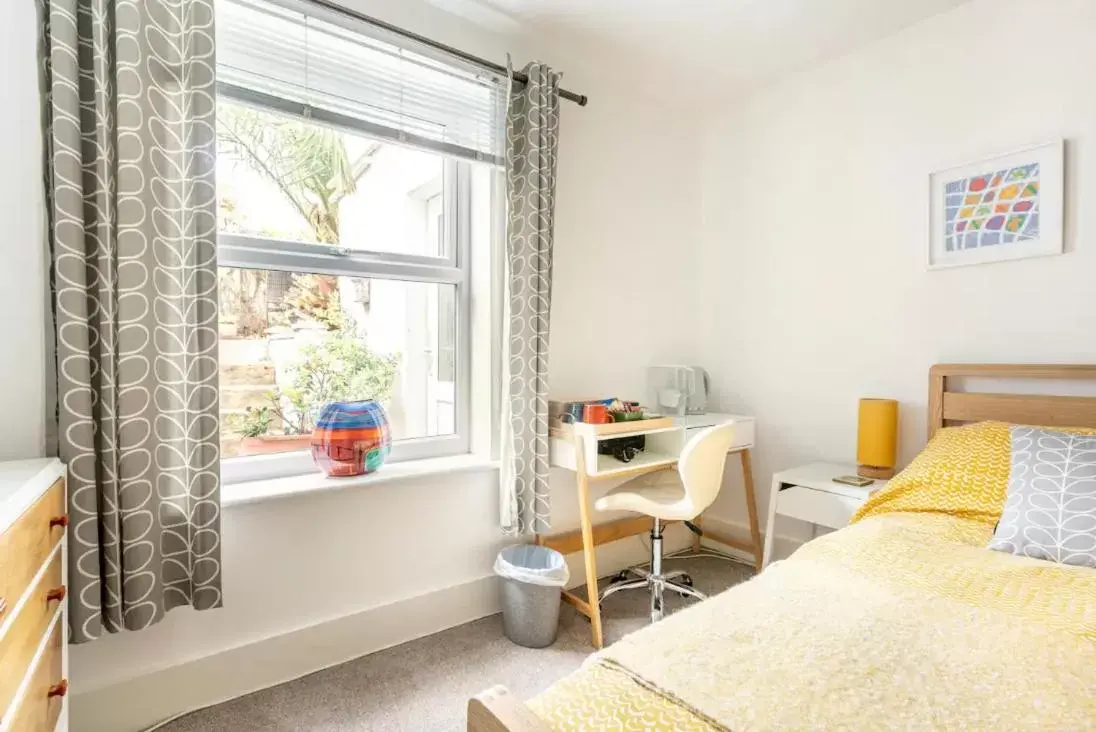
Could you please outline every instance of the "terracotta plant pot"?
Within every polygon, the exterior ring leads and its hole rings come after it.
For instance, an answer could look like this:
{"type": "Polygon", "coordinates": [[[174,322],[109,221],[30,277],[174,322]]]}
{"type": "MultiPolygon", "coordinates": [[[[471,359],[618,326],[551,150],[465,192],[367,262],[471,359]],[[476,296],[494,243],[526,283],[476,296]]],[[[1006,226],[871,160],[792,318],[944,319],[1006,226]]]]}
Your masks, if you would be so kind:
{"type": "Polygon", "coordinates": [[[240,455],[246,455],[267,454],[274,453],[309,450],[311,443],[311,433],[299,435],[263,435],[256,437],[243,437],[240,442],[240,455]]]}

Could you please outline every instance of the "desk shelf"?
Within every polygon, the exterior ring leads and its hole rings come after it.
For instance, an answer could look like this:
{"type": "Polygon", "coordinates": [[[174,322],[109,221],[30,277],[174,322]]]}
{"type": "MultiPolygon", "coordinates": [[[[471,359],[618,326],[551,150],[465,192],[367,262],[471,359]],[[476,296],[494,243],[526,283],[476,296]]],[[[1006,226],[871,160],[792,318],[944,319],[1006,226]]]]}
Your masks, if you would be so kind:
{"type": "Polygon", "coordinates": [[[589,439],[600,439],[615,438],[638,434],[644,434],[680,427],[672,417],[654,417],[646,419],[603,424],[581,423],[566,423],[557,425],[550,430],[554,436],[568,438],[576,434],[589,439]]]}
{"type": "Polygon", "coordinates": [[[637,454],[632,461],[625,463],[610,455],[598,455],[596,469],[590,472],[590,477],[604,478],[613,477],[623,477],[633,474],[674,467],[678,460],[677,454],[666,454],[646,450],[637,454]]]}
{"type": "MultiPolygon", "coordinates": [[[[600,433],[586,428],[623,427],[625,423],[613,425],[580,425],[575,430],[553,430],[550,442],[550,465],[576,471],[578,467],[576,444],[581,444],[584,454],[584,464],[587,476],[594,480],[615,477],[625,477],[655,470],[669,468],[675,465],[685,442],[685,430],[675,425],[668,419],[669,426],[600,433]],[[598,442],[635,435],[644,435],[646,439],[646,448],[638,453],[632,461],[626,463],[610,455],[598,454],[598,442]]],[[[643,420],[643,422],[656,422],[656,420],[643,420]]]]}

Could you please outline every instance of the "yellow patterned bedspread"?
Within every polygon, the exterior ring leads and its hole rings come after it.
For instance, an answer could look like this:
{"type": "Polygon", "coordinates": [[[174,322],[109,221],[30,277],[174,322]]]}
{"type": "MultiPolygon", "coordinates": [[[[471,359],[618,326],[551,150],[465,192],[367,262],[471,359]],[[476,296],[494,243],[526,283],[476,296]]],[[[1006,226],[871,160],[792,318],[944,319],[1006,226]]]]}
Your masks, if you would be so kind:
{"type": "Polygon", "coordinates": [[[1002,467],[999,425],[979,432],[944,431],[886,491],[873,498],[854,525],[806,544],[791,559],[773,565],[758,577],[628,637],[590,659],[584,667],[531,702],[533,708],[554,730],[752,730],[791,729],[1096,730],[1096,571],[1007,555],[985,549],[1004,496],[1001,471],[1007,479],[1007,428],[1002,467]],[[950,498],[938,509],[921,494],[939,492],[943,484],[950,498]],[[968,496],[957,507],[954,490],[968,496]],[[959,459],[941,472],[937,463],[959,459]],[[956,443],[974,442],[956,453],[956,443]]]}

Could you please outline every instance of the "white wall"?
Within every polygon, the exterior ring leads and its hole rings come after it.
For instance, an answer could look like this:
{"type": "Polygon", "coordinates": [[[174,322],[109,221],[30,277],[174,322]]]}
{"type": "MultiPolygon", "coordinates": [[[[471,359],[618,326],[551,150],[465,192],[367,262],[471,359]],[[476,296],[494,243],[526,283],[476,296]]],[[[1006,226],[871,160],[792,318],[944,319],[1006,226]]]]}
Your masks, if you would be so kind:
{"type": "Polygon", "coordinates": [[[563,85],[591,97],[586,108],[563,102],[557,204],[557,220],[551,336],[550,387],[556,398],[588,398],[608,395],[642,400],[646,394],[646,366],[657,363],[694,363],[695,316],[692,311],[691,250],[697,227],[696,184],[697,165],[694,122],[658,89],[645,88],[640,79],[606,75],[603,65],[591,62],[592,74],[566,72],[563,85]]]}
{"type": "Polygon", "coordinates": [[[227,507],[222,512],[224,608],[200,613],[183,607],[169,612],[161,623],[141,632],[113,635],[72,649],[73,689],[78,696],[145,674],[275,636],[456,585],[472,582],[488,575],[497,549],[503,540],[496,528],[497,504],[494,470],[375,485],[227,507]]]}
{"type": "MultiPolygon", "coordinates": [[[[933,362],[1096,362],[1096,248],[1093,243],[1096,209],[1090,204],[1096,185],[1096,4],[1086,0],[976,0],[827,65],[796,76],[744,104],[730,105],[707,122],[703,139],[703,221],[695,272],[702,321],[698,337],[721,406],[745,409],[759,418],[758,476],[764,487],[772,471],[816,458],[855,460],[856,401],[860,396],[888,396],[902,400],[902,460],[907,461],[924,442],[927,369],[933,362]],[[1067,255],[931,272],[924,270],[929,171],[1056,138],[1067,138],[1067,255]]],[[[730,517],[742,515],[725,503],[718,508],[730,517]]]]}
{"type": "MultiPolygon", "coordinates": [[[[251,652],[249,666],[232,665],[246,645],[318,624],[340,627],[340,619],[372,618],[371,612],[402,601],[419,608],[416,596],[449,596],[452,586],[477,587],[490,576],[495,550],[507,541],[497,527],[497,473],[480,471],[226,508],[222,517],[225,608],[201,613],[177,608],[156,628],[109,637],[72,649],[74,730],[126,730],[175,704],[215,700],[216,690],[198,688],[212,667],[199,659],[216,658],[248,678],[229,679],[218,688],[247,687],[250,679],[272,681],[251,652]]],[[[541,58],[566,71],[565,86],[591,95],[590,105],[583,109],[563,101],[550,378],[554,395],[604,394],[643,395],[644,367],[653,360],[685,360],[691,316],[680,305],[687,291],[688,259],[667,253],[690,240],[696,206],[684,172],[690,163],[687,128],[675,112],[626,80],[605,78],[598,66],[549,51],[541,58]]],[[[360,0],[352,5],[389,21],[489,58],[504,60],[508,50],[518,65],[538,54],[520,34],[494,35],[419,4],[360,0]]],[[[578,525],[573,481],[566,473],[553,474],[555,529],[578,525]]],[[[643,545],[635,539],[598,551],[606,572],[643,556],[643,545]]],[[[304,652],[295,644],[300,674],[338,656],[328,649],[304,652]]],[[[493,604],[469,601],[463,612],[493,612],[493,604]]],[[[271,653],[268,665],[282,670],[286,652],[271,653]]],[[[395,643],[408,624],[400,622],[388,640],[395,643]]]]}
{"type": "Polygon", "coordinates": [[[43,198],[37,52],[37,19],[35,2],[10,3],[0,30],[0,98],[5,99],[6,112],[0,116],[0,219],[4,225],[4,234],[0,241],[0,341],[4,346],[0,362],[0,414],[7,415],[0,425],[0,459],[35,457],[45,455],[45,380],[46,268],[45,214],[43,198]]]}
{"type": "MultiPolygon", "coordinates": [[[[564,87],[591,97],[586,108],[562,101],[549,379],[551,398],[572,399],[613,396],[641,400],[646,396],[646,366],[656,363],[694,363],[693,316],[689,310],[691,261],[688,252],[696,227],[695,160],[690,123],[657,89],[644,88],[642,80],[609,75],[597,60],[565,66],[564,87]]],[[[572,529],[579,525],[574,475],[560,469],[552,472],[552,530],[572,529]]],[[[599,574],[645,555],[644,539],[636,537],[598,548],[599,574]]],[[[582,581],[581,554],[568,557],[573,581],[582,581]]],[[[616,485],[611,481],[591,485],[591,501],[616,485]]],[[[680,547],[684,528],[668,537],[668,546],[680,547]]],[[[611,520],[615,515],[595,516],[595,521],[611,520]]]]}

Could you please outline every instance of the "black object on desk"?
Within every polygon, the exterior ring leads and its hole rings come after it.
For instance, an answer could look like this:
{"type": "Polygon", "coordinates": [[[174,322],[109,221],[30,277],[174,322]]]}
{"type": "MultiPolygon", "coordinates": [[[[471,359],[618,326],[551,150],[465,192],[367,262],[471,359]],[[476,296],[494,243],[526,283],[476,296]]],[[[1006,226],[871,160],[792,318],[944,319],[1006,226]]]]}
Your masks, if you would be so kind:
{"type": "Polygon", "coordinates": [[[640,452],[644,450],[646,442],[644,434],[598,441],[598,454],[611,455],[621,462],[628,463],[640,452]]]}

